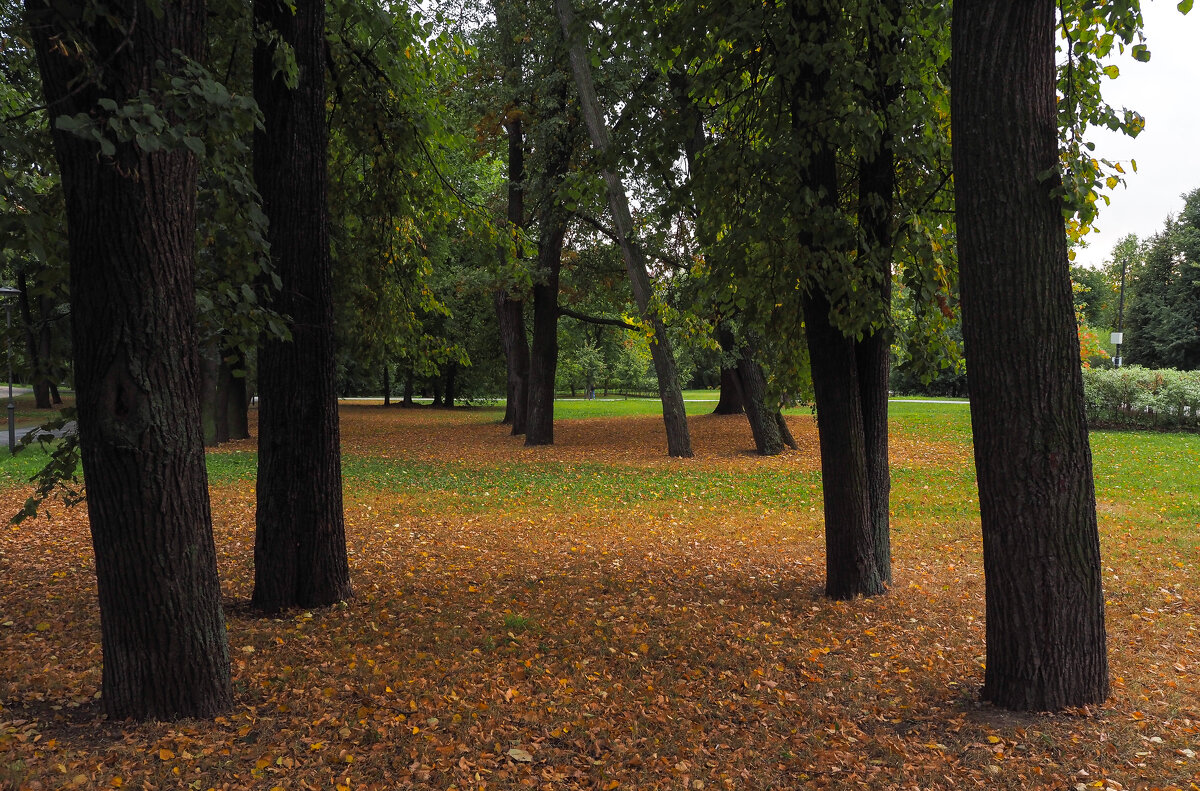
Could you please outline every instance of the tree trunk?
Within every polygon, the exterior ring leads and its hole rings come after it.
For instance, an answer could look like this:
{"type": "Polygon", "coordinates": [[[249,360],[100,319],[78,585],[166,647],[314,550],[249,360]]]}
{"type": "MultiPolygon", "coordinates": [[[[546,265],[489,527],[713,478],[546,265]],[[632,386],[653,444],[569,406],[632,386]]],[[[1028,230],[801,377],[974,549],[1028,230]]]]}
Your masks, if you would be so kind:
{"type": "Polygon", "coordinates": [[[875,595],[885,591],[884,582],[876,565],[861,393],[854,353],[854,342],[829,322],[830,306],[822,294],[809,294],[802,300],[816,405],[822,470],[827,566],[826,595],[835,599],[848,599],[860,595],[875,595]]]}
{"type": "Polygon", "coordinates": [[[401,406],[409,408],[414,406],[413,396],[414,394],[414,373],[410,368],[406,373],[403,391],[401,406]]]}
{"type": "MultiPolygon", "coordinates": [[[[855,344],[854,352],[858,370],[867,463],[868,490],[877,570],[884,583],[890,586],[892,580],[890,538],[890,471],[888,441],[888,399],[890,372],[892,273],[895,178],[894,143],[889,115],[900,94],[901,85],[893,64],[903,48],[894,24],[887,31],[881,23],[869,31],[866,60],[875,77],[876,91],[869,98],[882,122],[878,150],[861,154],[858,164],[858,220],[860,241],[858,260],[875,274],[881,320],[855,344]]],[[[901,11],[899,2],[889,0],[882,4],[880,22],[894,22],[901,11]]]]}
{"type": "MultiPolygon", "coordinates": [[[[881,593],[885,590],[883,575],[876,565],[861,384],[855,354],[855,343],[831,322],[831,305],[821,282],[809,284],[802,305],[817,414],[822,468],[827,564],[826,595],[837,600],[881,593]]],[[[826,132],[809,130],[804,124],[804,113],[826,101],[828,76],[809,65],[801,65],[790,96],[793,129],[799,140],[811,139],[813,148],[806,167],[808,184],[826,208],[837,209],[838,180],[836,152],[832,142],[820,137],[826,132]]],[[[828,4],[814,11],[796,4],[791,8],[796,28],[810,33],[813,28],[831,28],[835,9],[828,4]]],[[[817,248],[811,231],[802,234],[801,245],[826,255],[840,255],[845,251],[817,248]]]]}
{"type": "Polygon", "coordinates": [[[719,399],[713,414],[722,415],[741,414],[744,409],[743,397],[736,367],[728,367],[722,366],[720,373],[720,384],[719,399]]]}
{"type": "Polygon", "coordinates": [[[542,236],[539,246],[539,280],[534,287],[534,323],[529,385],[528,417],[525,446],[553,445],[554,394],[558,351],[557,329],[560,262],[566,228],[564,223],[554,226],[554,220],[547,218],[541,230],[542,236]]]}
{"type": "Polygon", "coordinates": [[[782,450],[784,444],[776,417],[778,410],[770,407],[767,403],[767,390],[766,381],[761,368],[753,358],[753,350],[748,345],[741,348],[737,365],[737,372],[747,416],[758,453],[765,456],[778,455],[782,450]]]}
{"type": "MultiPolygon", "coordinates": [[[[51,409],[51,405],[48,379],[43,372],[47,359],[40,354],[40,346],[35,328],[31,307],[26,273],[22,270],[17,273],[19,295],[18,300],[24,331],[28,359],[29,379],[33,387],[35,398],[35,407],[39,409],[51,409]]],[[[44,323],[44,304],[41,304],[39,314],[44,323]]]]}
{"type": "Polygon", "coordinates": [[[271,256],[282,285],[273,307],[292,319],[292,342],[264,339],[259,350],[259,471],[253,607],[269,614],[294,606],[309,607],[331,604],[352,596],[345,541],[335,369],[333,354],[333,314],[326,197],[326,169],[324,1],[296,0],[294,7],[280,0],[254,0],[255,24],[276,35],[293,50],[299,74],[297,87],[288,88],[276,65],[276,43],[260,36],[254,52],[254,95],[264,115],[264,127],[255,134],[254,173],[268,219],[271,256]]]}
{"type": "Polygon", "coordinates": [[[227,403],[227,417],[228,439],[233,440],[246,439],[250,437],[248,415],[249,399],[247,389],[246,366],[244,354],[241,349],[231,349],[226,352],[225,358],[230,372],[227,403]]]}
{"type": "Polygon", "coordinates": [[[443,397],[442,380],[439,375],[435,375],[429,383],[432,394],[431,407],[438,408],[443,407],[443,397]]]}
{"type": "Polygon", "coordinates": [[[458,369],[458,363],[453,361],[448,364],[445,376],[445,388],[444,403],[447,408],[454,408],[456,399],[456,380],[458,369]]]}
{"type": "Polygon", "coordinates": [[[952,111],[963,323],[983,537],[987,624],[987,657],[983,698],[1003,707],[1024,710],[1048,710],[1099,703],[1108,696],[1104,601],[1090,449],[1084,415],[1080,360],[1059,189],[1055,57],[1055,4],[1050,0],[1006,4],[961,0],[954,5],[952,111]]]}
{"type": "Polygon", "coordinates": [[[390,406],[391,394],[390,363],[385,362],[383,365],[383,406],[386,407],[390,406]]]}
{"type": "MultiPolygon", "coordinates": [[[[689,457],[693,456],[681,386],[670,340],[653,302],[653,292],[643,252],[636,243],[627,195],[620,175],[611,170],[603,170],[610,209],[636,302],[643,319],[651,325],[654,334],[650,349],[657,376],[669,454],[675,457],[689,457]]],[[[572,0],[555,0],[556,11],[564,36],[568,43],[572,68],[580,99],[581,110],[593,145],[602,161],[607,155],[610,147],[609,135],[597,97],[590,69],[590,62],[581,41],[572,38],[573,17],[572,0]]]]}
{"type": "MultiPolygon", "coordinates": [[[[513,111],[517,105],[521,79],[522,53],[516,36],[521,24],[512,19],[513,10],[510,3],[495,2],[495,13],[504,52],[504,80],[512,106],[506,109],[505,127],[508,143],[507,221],[515,229],[524,229],[526,225],[524,202],[525,177],[524,158],[524,134],[520,115],[513,111]]],[[[507,368],[505,424],[511,425],[513,437],[523,435],[526,430],[530,369],[530,351],[525,329],[523,301],[512,299],[508,291],[501,289],[496,292],[495,302],[502,344],[507,368]]],[[[514,250],[518,263],[523,253],[519,242],[514,250]]]]}
{"type": "Polygon", "coordinates": [[[216,340],[211,340],[200,348],[200,400],[202,431],[205,445],[212,447],[224,441],[223,436],[227,437],[226,423],[227,411],[219,406],[220,392],[220,373],[221,363],[219,349],[216,340]]]}
{"type": "MultiPolygon", "coordinates": [[[[129,143],[117,143],[113,156],[103,155],[96,144],[54,127],[53,137],[66,199],[78,426],[96,565],[103,657],[102,703],[109,718],[165,719],[214,716],[233,705],[227,637],[221,608],[199,413],[194,285],[196,159],[183,148],[148,153],[129,143]]],[[[202,53],[204,8],[200,0],[180,0],[151,8],[131,1],[108,3],[107,12],[82,30],[88,41],[77,49],[73,41],[79,18],[63,19],[41,0],[28,0],[27,7],[47,100],[55,115],[95,112],[98,98],[107,97],[121,105],[152,89],[161,75],[183,70],[177,51],[197,60],[202,53]],[[86,68],[101,68],[99,82],[86,68]]]]}

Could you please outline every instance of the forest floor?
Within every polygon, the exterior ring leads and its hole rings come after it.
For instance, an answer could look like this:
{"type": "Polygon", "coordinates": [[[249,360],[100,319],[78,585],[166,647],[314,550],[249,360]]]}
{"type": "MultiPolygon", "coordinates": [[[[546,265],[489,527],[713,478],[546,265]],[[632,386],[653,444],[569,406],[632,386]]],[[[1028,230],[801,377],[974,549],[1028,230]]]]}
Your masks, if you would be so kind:
{"type": "MultiPolygon", "coordinates": [[[[1,529],[0,558],[0,788],[433,789],[530,788],[561,789],[1194,789],[1200,786],[1200,593],[1200,436],[1097,432],[1093,435],[1106,590],[1112,696],[1105,705],[1053,715],[1008,713],[978,702],[985,651],[981,552],[967,409],[960,405],[896,404],[892,410],[894,586],[885,596],[836,604],[822,597],[824,561],[817,432],[807,412],[789,418],[801,450],[766,459],[755,456],[743,417],[693,416],[694,460],[667,460],[661,421],[650,415],[561,420],[554,448],[526,449],[497,423],[498,411],[342,407],[347,529],[355,597],[343,605],[268,619],[249,612],[254,536],[254,443],[233,443],[208,456],[216,539],[233,663],[236,706],[214,722],[132,723],[106,721],[99,712],[101,657],[93,561],[82,508],[1,529]]],[[[0,469],[0,511],[15,513],[28,493],[11,461],[0,469]]]]}

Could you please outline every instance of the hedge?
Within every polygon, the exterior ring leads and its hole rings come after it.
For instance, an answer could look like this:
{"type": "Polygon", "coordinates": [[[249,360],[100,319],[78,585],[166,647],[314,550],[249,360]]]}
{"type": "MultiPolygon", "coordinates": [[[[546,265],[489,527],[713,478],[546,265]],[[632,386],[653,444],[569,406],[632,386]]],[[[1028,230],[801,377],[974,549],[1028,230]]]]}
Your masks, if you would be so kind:
{"type": "Polygon", "coordinates": [[[1087,419],[1091,426],[1200,430],[1200,371],[1158,370],[1129,366],[1120,368],[1086,368],[1083,373],[1087,419]]]}

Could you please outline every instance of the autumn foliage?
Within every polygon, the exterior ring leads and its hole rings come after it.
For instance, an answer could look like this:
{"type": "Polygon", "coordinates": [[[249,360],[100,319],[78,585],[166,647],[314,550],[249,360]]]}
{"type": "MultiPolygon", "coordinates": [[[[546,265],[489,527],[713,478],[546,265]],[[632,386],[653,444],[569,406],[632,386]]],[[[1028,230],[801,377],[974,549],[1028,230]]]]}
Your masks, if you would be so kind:
{"type": "MultiPolygon", "coordinates": [[[[768,459],[754,455],[744,417],[692,417],[695,460],[669,460],[663,455],[662,422],[653,416],[560,421],[554,447],[527,449],[496,423],[498,412],[343,407],[347,529],[356,598],[344,605],[262,619],[249,610],[254,539],[253,440],[209,456],[217,547],[234,667],[235,709],[214,722],[127,724],[99,716],[100,647],[94,571],[83,509],[5,528],[0,545],[0,788],[392,789],[397,788],[693,789],[849,788],[946,789],[1191,788],[1200,783],[1200,677],[1194,584],[1198,512],[1168,490],[1168,469],[1200,463],[1200,442],[1177,435],[1171,456],[1146,451],[1141,437],[1095,438],[1098,471],[1112,459],[1138,470],[1143,489],[1125,489],[1105,473],[1098,481],[1114,690],[1105,706],[1058,715],[1013,715],[976,702],[983,676],[983,582],[966,408],[955,404],[928,418],[893,419],[895,587],[880,598],[834,603],[822,598],[824,559],[815,425],[806,413],[789,418],[801,449],[768,459]]],[[[0,493],[7,514],[20,509],[26,491],[13,486],[0,493]]]]}

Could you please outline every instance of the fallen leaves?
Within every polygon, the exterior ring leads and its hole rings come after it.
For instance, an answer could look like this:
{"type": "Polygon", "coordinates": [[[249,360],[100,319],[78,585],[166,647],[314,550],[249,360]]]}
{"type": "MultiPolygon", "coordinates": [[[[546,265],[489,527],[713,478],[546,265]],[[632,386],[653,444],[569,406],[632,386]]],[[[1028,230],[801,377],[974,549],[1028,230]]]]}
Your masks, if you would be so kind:
{"type": "MultiPolygon", "coordinates": [[[[895,585],[886,597],[835,604],[820,597],[824,559],[820,507],[784,508],[788,498],[815,488],[815,432],[808,417],[791,419],[804,451],[764,460],[749,454],[745,420],[695,418],[697,460],[666,461],[651,420],[570,421],[558,426],[559,447],[530,453],[493,422],[495,413],[353,409],[343,419],[350,466],[345,504],[356,598],[342,606],[262,620],[246,610],[252,578],[254,499],[250,481],[213,487],[213,506],[237,697],[235,709],[212,722],[112,724],[97,716],[101,656],[90,543],[82,511],[4,529],[0,549],[1,648],[0,787],[225,788],[651,789],[842,788],[1185,788],[1200,780],[1196,610],[1187,545],[1160,541],[1119,521],[1103,520],[1108,589],[1114,697],[1103,707],[1055,716],[1006,714],[975,703],[982,674],[984,623],[977,515],[970,511],[970,448],[924,436],[893,442],[895,585]],[[408,465],[438,478],[421,486],[378,486],[369,476],[408,465]],[[507,497],[501,488],[520,480],[521,497],[507,497]],[[584,462],[607,469],[590,479],[584,462]]],[[[0,492],[0,507],[16,508],[24,494],[0,492]]],[[[1194,524],[1164,521],[1185,537],[1194,524]]]]}

